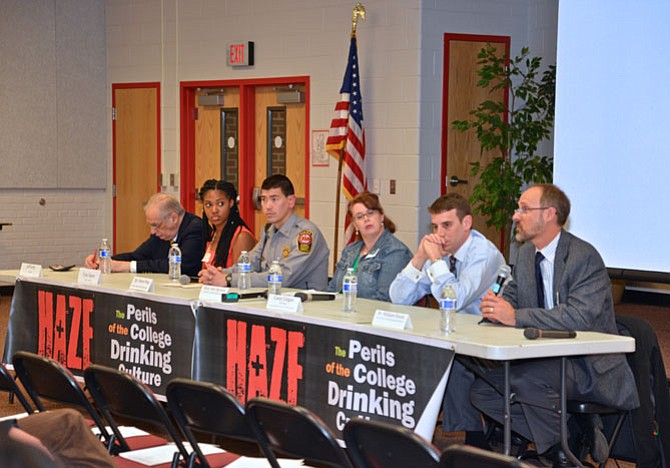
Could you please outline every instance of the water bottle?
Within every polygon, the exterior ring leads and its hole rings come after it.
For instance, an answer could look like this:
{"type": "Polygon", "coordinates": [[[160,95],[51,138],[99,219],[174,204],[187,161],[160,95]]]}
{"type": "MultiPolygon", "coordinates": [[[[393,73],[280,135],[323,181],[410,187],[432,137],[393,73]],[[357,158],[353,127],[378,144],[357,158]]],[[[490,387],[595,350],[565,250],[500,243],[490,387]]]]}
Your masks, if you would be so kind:
{"type": "Polygon", "coordinates": [[[103,238],[98,253],[98,257],[99,267],[102,274],[111,274],[111,251],[108,240],[107,238],[103,238]]]}
{"type": "Polygon", "coordinates": [[[239,257],[237,265],[237,288],[240,290],[245,290],[251,287],[250,275],[251,269],[250,261],[250,257],[247,251],[242,251],[239,257]]]}
{"type": "Polygon", "coordinates": [[[343,286],[342,290],[344,298],[343,311],[346,312],[355,312],[355,308],[357,293],[357,277],[355,273],[353,268],[348,268],[346,274],[343,279],[343,286]]]}
{"type": "Polygon", "coordinates": [[[457,305],[457,299],[456,294],[453,288],[450,284],[446,284],[441,293],[439,302],[440,320],[440,330],[446,334],[453,333],[455,330],[455,317],[457,305]]]}
{"type": "Polygon", "coordinates": [[[177,243],[173,243],[169,251],[168,259],[169,261],[169,266],[168,275],[170,280],[175,281],[179,281],[181,274],[181,251],[177,243]]]}
{"type": "Polygon", "coordinates": [[[274,294],[278,295],[281,294],[282,278],[282,271],[278,261],[274,260],[271,265],[268,271],[268,294],[274,294]]]}

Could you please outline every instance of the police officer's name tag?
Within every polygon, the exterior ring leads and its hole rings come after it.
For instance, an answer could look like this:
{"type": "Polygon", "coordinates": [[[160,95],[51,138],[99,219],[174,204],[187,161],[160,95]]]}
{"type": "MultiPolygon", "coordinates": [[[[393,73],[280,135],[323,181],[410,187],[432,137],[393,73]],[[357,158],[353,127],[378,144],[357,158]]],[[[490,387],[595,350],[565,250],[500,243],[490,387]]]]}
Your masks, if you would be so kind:
{"type": "Polygon", "coordinates": [[[154,280],[150,278],[135,276],[132,281],[129,289],[142,292],[154,292],[154,280]]]}
{"type": "Polygon", "coordinates": [[[200,291],[199,300],[203,301],[220,302],[223,294],[227,294],[231,288],[209,285],[203,285],[200,291]]]}
{"type": "Polygon", "coordinates": [[[42,277],[42,266],[38,264],[22,263],[20,269],[19,276],[27,278],[38,278],[42,277]]]}
{"type": "Polygon", "coordinates": [[[402,313],[380,310],[379,308],[375,312],[372,323],[373,326],[400,330],[407,329],[413,329],[410,315],[406,313],[402,313]]]}
{"type": "Polygon", "coordinates": [[[101,284],[101,271],[99,270],[84,268],[80,268],[79,270],[77,282],[80,284],[97,285],[101,284]]]}
{"type": "Polygon", "coordinates": [[[294,313],[301,312],[303,311],[302,302],[299,297],[291,296],[280,295],[270,294],[267,301],[266,308],[271,310],[294,313]]]}

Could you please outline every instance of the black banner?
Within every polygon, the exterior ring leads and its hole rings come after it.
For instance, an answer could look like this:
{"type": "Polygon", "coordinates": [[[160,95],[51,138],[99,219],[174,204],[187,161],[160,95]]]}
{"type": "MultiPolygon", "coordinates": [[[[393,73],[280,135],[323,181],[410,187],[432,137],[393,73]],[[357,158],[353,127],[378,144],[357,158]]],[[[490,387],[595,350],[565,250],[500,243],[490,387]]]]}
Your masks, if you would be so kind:
{"type": "Polygon", "coordinates": [[[340,328],[240,313],[216,308],[200,307],[197,312],[193,378],[218,383],[229,389],[243,403],[256,396],[263,396],[306,407],[316,412],[332,428],[341,431],[350,418],[361,417],[392,422],[415,430],[430,400],[438,405],[433,410],[434,416],[438,414],[446,379],[454,354],[452,350],[340,328]]]}
{"type": "Polygon", "coordinates": [[[341,431],[349,418],[360,417],[381,420],[403,425],[428,438],[432,437],[454,351],[429,344],[422,337],[392,333],[390,337],[380,330],[352,330],[348,323],[318,321],[314,323],[298,314],[289,314],[282,318],[267,317],[260,311],[246,313],[200,305],[194,313],[190,303],[158,296],[102,292],[79,287],[20,280],[16,283],[4,353],[6,363],[17,350],[26,350],[56,359],[78,376],[92,362],[129,372],[160,395],[171,378],[184,377],[225,385],[242,403],[257,395],[307,407],[314,411],[333,429],[341,431]]]}
{"type": "Polygon", "coordinates": [[[163,394],[168,381],[176,377],[191,377],[191,356],[195,326],[195,318],[190,306],[135,297],[19,280],[15,287],[3,360],[8,363],[16,350],[23,350],[33,352],[57,360],[77,375],[82,375],[84,369],[91,363],[101,364],[127,371],[146,384],[156,393],[163,394]]]}

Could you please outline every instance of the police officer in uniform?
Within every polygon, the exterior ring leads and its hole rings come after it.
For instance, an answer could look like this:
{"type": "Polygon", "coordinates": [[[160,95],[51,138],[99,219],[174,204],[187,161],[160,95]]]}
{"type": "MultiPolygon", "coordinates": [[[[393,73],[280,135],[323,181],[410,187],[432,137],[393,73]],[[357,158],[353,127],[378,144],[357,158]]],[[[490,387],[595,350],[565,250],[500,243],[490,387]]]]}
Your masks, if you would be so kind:
{"type": "MultiPolygon", "coordinates": [[[[285,175],[275,174],[265,179],[261,187],[261,201],[262,209],[268,223],[267,228],[263,230],[260,240],[250,253],[251,269],[251,287],[267,287],[267,272],[273,260],[278,260],[282,270],[283,279],[282,285],[288,288],[326,290],[328,280],[328,266],[329,248],[319,228],[312,222],[296,215],[293,211],[296,200],[293,184],[285,175]]],[[[200,281],[205,284],[224,286],[237,286],[237,277],[232,268],[221,270],[211,266],[200,273],[200,281]]]]}

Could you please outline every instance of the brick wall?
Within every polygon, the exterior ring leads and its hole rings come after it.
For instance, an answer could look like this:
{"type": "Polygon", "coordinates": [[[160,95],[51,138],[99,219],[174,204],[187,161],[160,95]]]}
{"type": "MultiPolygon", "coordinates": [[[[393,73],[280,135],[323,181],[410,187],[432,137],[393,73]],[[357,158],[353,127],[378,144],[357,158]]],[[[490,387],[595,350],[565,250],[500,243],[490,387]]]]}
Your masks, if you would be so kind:
{"type": "Polygon", "coordinates": [[[84,258],[98,246],[102,237],[108,235],[111,239],[111,234],[104,234],[104,227],[106,196],[104,191],[82,190],[0,190],[0,222],[14,223],[0,231],[0,269],[19,269],[21,262],[41,264],[45,267],[57,263],[82,265],[84,258]],[[44,205],[40,205],[41,198],[45,201],[44,205]]]}

